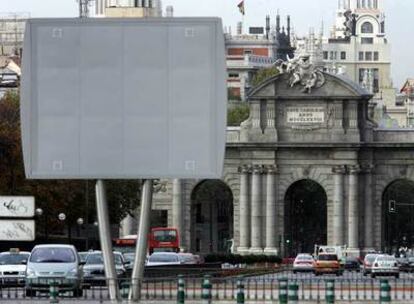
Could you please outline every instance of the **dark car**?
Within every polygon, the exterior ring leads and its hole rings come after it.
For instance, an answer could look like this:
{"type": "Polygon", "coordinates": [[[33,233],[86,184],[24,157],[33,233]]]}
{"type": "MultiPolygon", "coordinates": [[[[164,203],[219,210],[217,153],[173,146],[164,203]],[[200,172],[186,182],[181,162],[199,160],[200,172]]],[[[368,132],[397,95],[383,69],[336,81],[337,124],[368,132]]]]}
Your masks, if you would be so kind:
{"type": "MultiPolygon", "coordinates": [[[[89,286],[103,286],[107,285],[107,279],[105,275],[103,257],[101,251],[95,251],[88,254],[85,264],[83,267],[84,285],[89,286]]],[[[117,274],[119,284],[122,280],[126,278],[126,273],[124,257],[120,252],[113,252],[114,256],[115,266],[117,274]]]]}
{"type": "Polygon", "coordinates": [[[359,259],[355,257],[347,257],[344,266],[345,270],[351,271],[355,271],[359,272],[361,264],[359,259]]]}

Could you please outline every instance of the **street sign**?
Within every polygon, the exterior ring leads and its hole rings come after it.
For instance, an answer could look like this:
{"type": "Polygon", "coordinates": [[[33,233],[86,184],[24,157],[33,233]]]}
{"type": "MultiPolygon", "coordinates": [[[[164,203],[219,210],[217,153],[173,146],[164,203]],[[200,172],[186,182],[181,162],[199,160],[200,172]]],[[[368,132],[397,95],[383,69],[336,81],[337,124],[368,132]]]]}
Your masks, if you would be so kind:
{"type": "Polygon", "coordinates": [[[55,19],[32,19],[27,22],[23,52],[21,109],[23,150],[26,176],[32,179],[117,179],[154,178],[221,178],[224,160],[227,102],[225,52],[222,24],[220,18],[123,18],[55,19]]]}
{"type": "Polygon", "coordinates": [[[0,196],[0,218],[4,217],[9,218],[30,218],[34,217],[35,213],[35,201],[34,197],[30,196],[0,196]]]}
{"type": "Polygon", "coordinates": [[[33,241],[35,238],[35,220],[6,220],[2,219],[0,222],[0,241],[33,241]]]}

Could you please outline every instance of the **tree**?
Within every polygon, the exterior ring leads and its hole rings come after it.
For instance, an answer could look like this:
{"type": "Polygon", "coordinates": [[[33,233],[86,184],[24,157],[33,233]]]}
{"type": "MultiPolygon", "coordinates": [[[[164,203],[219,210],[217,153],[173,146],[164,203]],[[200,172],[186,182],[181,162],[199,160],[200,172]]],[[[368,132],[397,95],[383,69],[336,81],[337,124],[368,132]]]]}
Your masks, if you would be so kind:
{"type": "Polygon", "coordinates": [[[264,68],[257,71],[252,80],[252,86],[254,87],[258,85],[264,81],[265,80],[271,77],[279,74],[279,71],[276,66],[273,66],[269,68],[264,68]]]}
{"type": "Polygon", "coordinates": [[[241,123],[246,120],[249,116],[250,111],[249,110],[249,105],[246,103],[241,103],[234,106],[229,107],[227,117],[227,125],[230,126],[240,126],[241,123]]]}

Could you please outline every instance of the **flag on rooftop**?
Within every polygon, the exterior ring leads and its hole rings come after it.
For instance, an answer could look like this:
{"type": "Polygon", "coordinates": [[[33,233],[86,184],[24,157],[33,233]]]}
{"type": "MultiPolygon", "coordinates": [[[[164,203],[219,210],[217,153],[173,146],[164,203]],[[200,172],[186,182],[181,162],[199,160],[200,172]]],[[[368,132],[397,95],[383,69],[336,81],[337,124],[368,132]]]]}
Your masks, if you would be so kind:
{"type": "Polygon", "coordinates": [[[238,5],[239,10],[242,15],[245,15],[245,13],[244,0],[242,0],[238,5]]]}

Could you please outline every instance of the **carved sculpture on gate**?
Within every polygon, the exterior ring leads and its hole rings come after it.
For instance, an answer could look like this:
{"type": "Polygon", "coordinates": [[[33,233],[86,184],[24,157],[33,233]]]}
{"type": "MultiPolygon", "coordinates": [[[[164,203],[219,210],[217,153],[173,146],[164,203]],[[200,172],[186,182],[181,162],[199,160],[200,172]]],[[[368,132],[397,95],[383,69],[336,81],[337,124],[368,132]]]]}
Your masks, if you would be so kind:
{"type": "Polygon", "coordinates": [[[322,87],[325,82],[325,78],[322,72],[311,63],[309,55],[300,55],[290,59],[287,55],[287,61],[278,60],[275,64],[281,74],[288,74],[289,78],[288,83],[291,88],[299,84],[303,87],[302,92],[311,94],[312,89],[322,87]]]}

